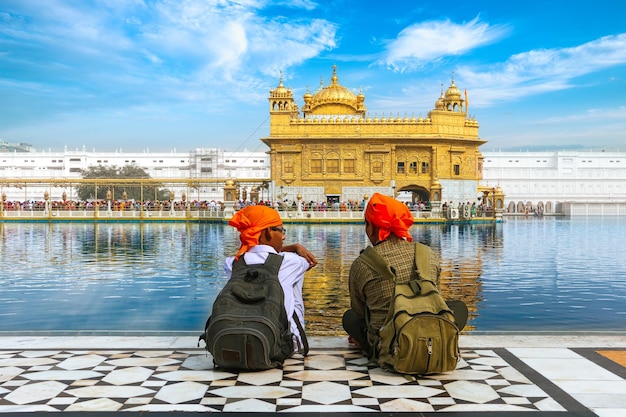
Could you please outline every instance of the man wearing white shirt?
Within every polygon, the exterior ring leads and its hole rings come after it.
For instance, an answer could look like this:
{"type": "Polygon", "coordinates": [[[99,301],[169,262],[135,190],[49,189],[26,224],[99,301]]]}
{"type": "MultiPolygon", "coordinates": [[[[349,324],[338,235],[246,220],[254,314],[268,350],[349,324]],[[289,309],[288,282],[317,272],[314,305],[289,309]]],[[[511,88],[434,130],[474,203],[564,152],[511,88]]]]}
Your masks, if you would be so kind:
{"type": "Polygon", "coordinates": [[[231,275],[233,262],[243,254],[246,264],[263,264],[270,253],[275,253],[284,257],[278,274],[278,278],[283,289],[285,309],[289,320],[291,332],[301,341],[300,331],[293,319],[293,313],[295,312],[300,322],[304,326],[304,307],[302,291],[305,272],[316,265],[317,261],[313,254],[300,244],[282,245],[285,238],[285,230],[277,210],[261,205],[247,206],[236,212],[228,224],[235,227],[240,233],[240,240],[242,244],[237,254],[226,259],[224,268],[229,279],[231,275]]]}

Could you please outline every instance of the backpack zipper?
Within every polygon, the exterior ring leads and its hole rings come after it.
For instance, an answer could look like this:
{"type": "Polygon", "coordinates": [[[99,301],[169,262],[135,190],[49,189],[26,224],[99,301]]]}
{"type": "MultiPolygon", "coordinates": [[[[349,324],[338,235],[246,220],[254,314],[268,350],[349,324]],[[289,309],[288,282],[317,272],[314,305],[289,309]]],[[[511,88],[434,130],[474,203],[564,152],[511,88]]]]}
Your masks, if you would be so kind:
{"type": "Polygon", "coordinates": [[[433,345],[432,338],[429,338],[427,344],[428,357],[426,365],[426,371],[428,372],[430,369],[430,362],[432,357],[433,351],[433,345]]]}
{"type": "MultiPolygon", "coordinates": [[[[260,316],[257,316],[253,319],[257,320],[265,325],[271,330],[274,337],[277,342],[281,340],[280,335],[276,332],[275,325],[276,324],[264,317],[260,316]]],[[[209,326],[210,327],[221,321],[226,320],[241,320],[246,321],[251,318],[250,316],[230,315],[222,315],[212,322],[209,326]]],[[[222,331],[218,332],[219,335],[222,331]]]]}

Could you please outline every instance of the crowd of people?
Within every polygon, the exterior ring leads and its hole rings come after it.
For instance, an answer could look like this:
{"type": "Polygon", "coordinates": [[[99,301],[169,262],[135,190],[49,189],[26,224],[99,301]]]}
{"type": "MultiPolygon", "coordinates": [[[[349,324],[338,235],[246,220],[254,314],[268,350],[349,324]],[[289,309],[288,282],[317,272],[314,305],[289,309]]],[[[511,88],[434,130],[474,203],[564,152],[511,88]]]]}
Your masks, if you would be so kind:
{"type": "MultiPolygon", "coordinates": [[[[170,200],[160,201],[147,200],[142,203],[134,200],[32,200],[24,201],[3,201],[3,209],[7,211],[44,211],[47,203],[50,210],[76,210],[91,211],[98,210],[127,211],[133,210],[154,211],[169,211],[172,207],[176,211],[192,210],[201,211],[223,211],[225,207],[224,201],[208,200],[194,200],[186,202],[181,200],[169,201],[170,200]]],[[[282,211],[297,211],[300,204],[299,210],[320,212],[329,211],[364,211],[367,201],[363,200],[359,201],[351,200],[339,202],[315,201],[310,202],[290,200],[262,200],[258,202],[247,200],[238,200],[233,204],[236,211],[249,205],[258,205],[270,207],[282,211]]],[[[417,201],[404,203],[411,211],[431,211],[430,202],[417,201]]]]}
{"type": "Polygon", "coordinates": [[[87,211],[101,210],[124,211],[138,210],[149,211],[169,211],[172,207],[176,211],[182,211],[189,209],[207,211],[220,211],[224,209],[224,203],[215,200],[209,201],[195,201],[186,202],[181,200],[171,201],[157,201],[147,200],[142,203],[134,200],[82,200],[78,201],[72,200],[54,200],[48,201],[44,200],[32,201],[29,200],[25,201],[3,201],[3,209],[7,211],[44,211],[47,203],[50,210],[87,211]]]}

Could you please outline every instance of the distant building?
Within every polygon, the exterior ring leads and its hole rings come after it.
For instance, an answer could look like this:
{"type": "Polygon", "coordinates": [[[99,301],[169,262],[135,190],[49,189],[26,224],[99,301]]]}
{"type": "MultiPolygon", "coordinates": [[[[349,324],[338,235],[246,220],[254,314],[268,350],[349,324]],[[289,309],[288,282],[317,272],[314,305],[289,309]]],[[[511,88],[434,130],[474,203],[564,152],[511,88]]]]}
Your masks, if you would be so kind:
{"type": "Polygon", "coordinates": [[[571,151],[519,152],[483,152],[484,161],[483,170],[483,184],[489,187],[501,187],[505,195],[505,208],[508,213],[523,213],[527,212],[602,215],[626,215],[626,152],[571,151]]]}
{"type": "Polygon", "coordinates": [[[34,150],[30,144],[24,143],[20,143],[16,144],[7,142],[3,140],[0,140],[0,153],[11,152],[31,152],[34,150]]]}
{"type": "MultiPolygon", "coordinates": [[[[198,188],[196,197],[205,200],[223,200],[224,182],[229,179],[242,182],[239,186],[244,189],[262,186],[269,178],[269,156],[264,152],[235,152],[225,151],[218,148],[198,148],[188,153],[174,152],[106,152],[88,151],[84,148],[80,150],[65,150],[61,152],[39,152],[33,151],[0,153],[0,179],[41,179],[41,185],[21,186],[18,180],[11,186],[3,185],[2,193],[6,195],[8,200],[37,200],[42,198],[44,192],[49,191],[51,199],[58,199],[64,192],[68,195],[73,195],[72,191],[64,187],[57,186],[51,188],[45,180],[82,179],[82,170],[101,165],[121,167],[131,165],[143,168],[153,179],[205,179],[207,185],[198,188]]],[[[179,196],[183,190],[177,190],[179,196]]]]}

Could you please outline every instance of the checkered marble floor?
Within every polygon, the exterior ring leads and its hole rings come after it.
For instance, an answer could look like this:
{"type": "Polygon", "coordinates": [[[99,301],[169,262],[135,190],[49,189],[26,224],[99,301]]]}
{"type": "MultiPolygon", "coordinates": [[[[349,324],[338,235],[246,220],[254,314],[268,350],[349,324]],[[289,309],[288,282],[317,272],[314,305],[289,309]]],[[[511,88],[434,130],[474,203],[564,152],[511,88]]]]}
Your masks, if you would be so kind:
{"type": "MultiPolygon", "coordinates": [[[[390,415],[400,412],[428,414],[497,415],[515,416],[535,412],[545,415],[566,415],[614,417],[626,415],[626,375],[622,366],[595,353],[595,348],[538,347],[462,347],[462,359],[455,371],[416,379],[387,372],[368,364],[366,359],[348,345],[325,346],[318,341],[307,358],[297,355],[287,361],[282,370],[236,374],[213,368],[211,357],[204,350],[178,343],[150,348],[70,348],[68,343],[57,344],[60,348],[0,348],[0,413],[35,412],[149,412],[334,413],[378,412],[390,415]]],[[[102,342],[102,346],[116,344],[102,342]]]]}

